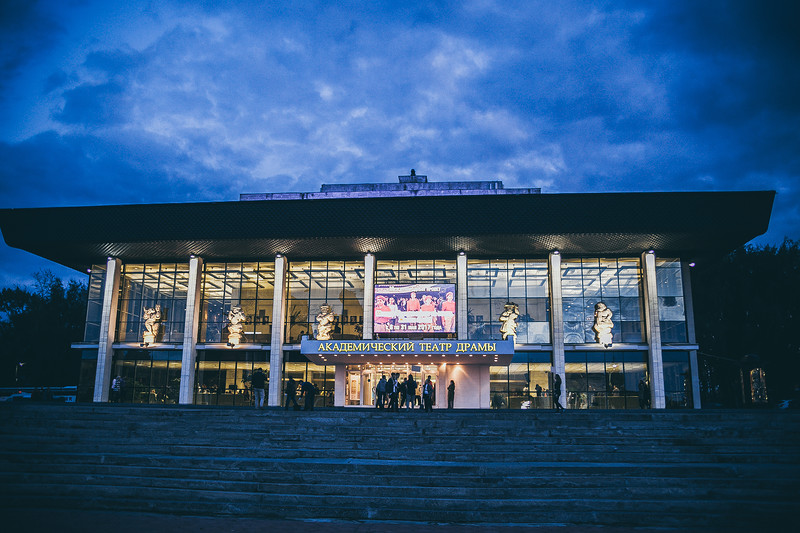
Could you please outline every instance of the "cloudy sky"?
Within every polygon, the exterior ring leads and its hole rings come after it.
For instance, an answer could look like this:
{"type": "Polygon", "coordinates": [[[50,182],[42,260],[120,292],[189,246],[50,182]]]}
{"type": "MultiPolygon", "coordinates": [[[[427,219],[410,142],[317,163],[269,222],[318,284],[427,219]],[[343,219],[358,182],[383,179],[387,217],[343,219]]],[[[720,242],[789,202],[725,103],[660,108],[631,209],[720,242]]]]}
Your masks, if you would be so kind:
{"type": "MultiPolygon", "coordinates": [[[[392,182],[413,168],[435,181],[499,179],[508,187],[541,187],[545,193],[596,191],[774,190],[778,192],[769,233],[754,242],[764,244],[800,237],[800,3],[793,0],[547,1],[527,0],[264,2],[61,0],[1,0],[0,5],[0,207],[42,207],[133,203],[237,200],[241,192],[318,191],[321,183],[392,182]]],[[[69,270],[4,245],[0,243],[0,287],[24,282],[43,266],[65,277],[69,270]]]]}

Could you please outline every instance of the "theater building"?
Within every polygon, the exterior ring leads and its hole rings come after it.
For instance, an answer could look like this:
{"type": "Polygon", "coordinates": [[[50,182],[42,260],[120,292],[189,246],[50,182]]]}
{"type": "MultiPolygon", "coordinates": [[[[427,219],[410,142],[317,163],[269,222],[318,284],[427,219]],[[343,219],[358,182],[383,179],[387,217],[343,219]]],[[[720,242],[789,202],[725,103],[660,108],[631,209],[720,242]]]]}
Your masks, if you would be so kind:
{"type": "Polygon", "coordinates": [[[83,354],[78,401],[228,405],[251,405],[250,375],[259,367],[268,373],[268,405],[282,405],[287,378],[312,381],[320,390],[318,406],[373,406],[380,375],[413,375],[419,384],[429,376],[436,385],[436,408],[446,407],[447,384],[455,383],[455,408],[551,408],[554,375],[563,380],[561,404],[571,409],[701,408],[690,277],[692,264],[730,251],[767,231],[774,191],[720,192],[542,194],[538,189],[506,189],[501,182],[432,182],[413,172],[396,183],[324,185],[315,193],[242,194],[239,201],[0,210],[0,226],[8,244],[89,274],[89,296],[84,340],[72,346],[83,354]],[[119,392],[110,390],[115,376],[123,378],[119,392]]]}

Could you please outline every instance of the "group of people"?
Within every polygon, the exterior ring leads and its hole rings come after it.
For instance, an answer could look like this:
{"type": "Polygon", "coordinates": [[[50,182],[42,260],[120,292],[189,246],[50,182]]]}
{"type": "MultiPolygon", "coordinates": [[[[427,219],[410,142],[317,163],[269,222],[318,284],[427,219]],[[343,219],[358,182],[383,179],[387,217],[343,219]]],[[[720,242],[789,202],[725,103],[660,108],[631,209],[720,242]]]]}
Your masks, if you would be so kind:
{"type": "MultiPolygon", "coordinates": [[[[400,405],[404,405],[406,409],[412,409],[416,406],[428,412],[432,410],[433,400],[435,396],[435,386],[430,375],[421,385],[421,396],[417,394],[418,384],[411,373],[401,382],[399,373],[391,373],[389,380],[383,374],[375,387],[376,405],[378,409],[388,408],[389,411],[398,412],[400,405]]],[[[455,385],[451,380],[452,393],[454,394],[455,385]]],[[[452,401],[448,404],[452,409],[452,401]]]]}
{"type": "MultiPolygon", "coordinates": [[[[286,396],[285,409],[288,410],[290,405],[296,410],[301,410],[309,411],[313,410],[316,395],[319,393],[319,389],[311,381],[295,381],[293,377],[289,377],[286,386],[286,396]],[[302,408],[298,401],[298,387],[300,391],[299,398],[303,401],[302,408]]],[[[264,409],[265,394],[266,376],[262,368],[258,368],[253,373],[250,379],[252,388],[254,392],[254,403],[256,409],[264,409]]]]}

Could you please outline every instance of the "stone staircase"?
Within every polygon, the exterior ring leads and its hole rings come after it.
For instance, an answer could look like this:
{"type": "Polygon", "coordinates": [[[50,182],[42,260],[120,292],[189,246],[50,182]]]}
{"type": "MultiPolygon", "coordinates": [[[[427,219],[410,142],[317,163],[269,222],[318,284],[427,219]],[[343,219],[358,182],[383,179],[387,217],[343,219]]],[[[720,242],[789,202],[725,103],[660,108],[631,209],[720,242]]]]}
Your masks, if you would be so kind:
{"type": "Polygon", "coordinates": [[[197,406],[173,406],[15,403],[0,405],[0,507],[31,507],[152,512],[185,515],[489,524],[562,524],[674,528],[678,529],[782,531],[797,525],[800,508],[800,413],[785,411],[481,411],[388,412],[369,409],[333,409],[304,412],[197,406]]]}

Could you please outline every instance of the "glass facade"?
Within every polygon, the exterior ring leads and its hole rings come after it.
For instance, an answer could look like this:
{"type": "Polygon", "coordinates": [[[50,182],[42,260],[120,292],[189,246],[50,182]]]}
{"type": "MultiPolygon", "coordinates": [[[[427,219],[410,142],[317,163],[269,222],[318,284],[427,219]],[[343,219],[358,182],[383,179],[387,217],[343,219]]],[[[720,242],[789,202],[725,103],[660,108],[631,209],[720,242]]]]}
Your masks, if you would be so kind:
{"type": "MultiPolygon", "coordinates": [[[[581,344],[595,344],[594,307],[602,300],[613,313],[613,343],[644,344],[642,271],[639,259],[563,258],[561,267],[566,375],[561,404],[574,409],[639,408],[639,381],[648,379],[647,352],[621,346],[601,351],[572,351],[581,344]]],[[[122,265],[116,336],[117,343],[142,343],[146,308],[161,307],[157,342],[163,350],[115,348],[112,375],[122,375],[124,390],[114,399],[134,403],[177,403],[189,272],[189,263],[124,264],[122,265]]],[[[508,301],[520,306],[516,344],[550,345],[551,315],[547,259],[468,259],[466,275],[467,316],[456,317],[467,322],[468,340],[500,340],[499,317],[508,301]]],[[[303,335],[313,335],[321,305],[330,305],[337,318],[333,339],[362,339],[364,314],[365,272],[364,261],[296,261],[288,264],[285,291],[286,313],[284,344],[297,344],[303,335]]],[[[203,344],[227,343],[230,310],[239,306],[246,317],[242,343],[267,345],[272,341],[275,262],[208,262],[202,267],[198,343],[203,344]]],[[[690,352],[671,350],[665,345],[687,343],[687,326],[681,262],[671,259],[657,259],[656,271],[662,339],[666,404],[668,408],[692,407],[690,352]]],[[[269,352],[264,349],[216,350],[199,348],[196,361],[195,403],[207,405],[253,405],[249,378],[258,366],[269,372],[269,352]]],[[[490,366],[490,406],[519,409],[552,408],[552,356],[550,352],[517,352],[509,366],[490,366]]],[[[458,284],[456,260],[376,260],[375,285],[426,283],[458,284]]],[[[284,379],[311,380],[321,390],[315,405],[333,406],[335,366],[313,364],[291,346],[284,358],[284,379]]],[[[106,265],[95,265],[90,275],[85,342],[98,343],[106,265]]],[[[83,401],[92,401],[98,350],[84,350],[78,397],[83,401]]]]}
{"type": "Polygon", "coordinates": [[[145,329],[145,309],[160,307],[160,316],[156,343],[182,343],[185,323],[186,300],[188,289],[188,264],[157,264],[130,264],[122,266],[118,309],[117,342],[142,342],[145,329]]]}
{"type": "Polygon", "coordinates": [[[122,377],[122,384],[118,398],[110,397],[111,401],[119,401],[125,403],[149,403],[172,404],[178,403],[180,385],[181,363],[181,350],[115,350],[112,365],[112,380],[117,376],[122,377]]]}
{"type": "Polygon", "coordinates": [[[656,259],[656,273],[661,339],[663,343],[687,343],[687,336],[686,317],[681,264],[678,260],[662,259],[656,259]]]}
{"type": "Polygon", "coordinates": [[[87,312],[86,317],[84,338],[85,342],[99,342],[100,326],[102,315],[103,296],[105,284],[106,270],[106,265],[93,265],[90,274],[88,286],[87,312]]]}
{"type": "MultiPolygon", "coordinates": [[[[309,381],[317,387],[320,392],[315,396],[314,407],[329,407],[334,405],[334,393],[335,367],[331,365],[320,365],[310,362],[298,352],[288,352],[284,360],[284,365],[281,405],[285,405],[286,397],[285,391],[288,380],[291,376],[299,386],[299,381],[309,381]]],[[[303,405],[300,399],[300,390],[298,386],[297,399],[303,405]]]]}
{"type": "Polygon", "coordinates": [[[552,381],[552,356],[549,352],[515,353],[510,366],[490,366],[490,402],[492,408],[531,409],[548,409],[552,407],[552,397],[550,392],[552,381]]]}
{"type": "Polygon", "coordinates": [[[246,262],[244,263],[206,263],[203,268],[200,322],[200,342],[209,343],[228,343],[228,315],[233,307],[240,307],[246,317],[242,343],[267,343],[271,342],[273,296],[274,292],[274,262],[246,262]]]}
{"type": "Polygon", "coordinates": [[[195,368],[195,404],[206,405],[226,405],[230,406],[253,405],[253,395],[250,381],[254,369],[261,368],[267,375],[267,390],[269,375],[268,352],[260,351],[225,350],[199,350],[197,356],[195,368]]]}
{"type": "Polygon", "coordinates": [[[638,397],[640,380],[648,380],[647,371],[647,352],[627,351],[599,352],[591,351],[577,351],[565,353],[566,398],[564,406],[571,409],[619,409],[640,407],[638,397]]]}
{"type": "Polygon", "coordinates": [[[603,302],[613,313],[613,343],[640,343],[644,341],[642,330],[643,315],[642,310],[642,276],[639,259],[613,259],[577,258],[562,260],[562,288],[564,331],[564,342],[568,344],[597,343],[593,329],[595,306],[598,302],[603,302]]]}
{"type": "Polygon", "coordinates": [[[306,262],[290,262],[288,270],[288,293],[285,334],[285,342],[291,344],[299,343],[303,335],[313,335],[316,318],[321,306],[325,304],[330,305],[337,318],[333,332],[333,339],[358,339],[363,337],[364,303],[364,262],[326,261],[308,261],[306,262]]]}
{"type": "Polygon", "coordinates": [[[664,383],[666,402],[666,408],[689,408],[693,407],[692,383],[690,367],[689,351],[664,351],[662,356],[664,373],[664,383]]]}
{"type": "Polygon", "coordinates": [[[468,339],[502,339],[498,324],[498,320],[508,302],[516,303],[520,310],[516,341],[522,344],[548,344],[550,340],[550,302],[548,284],[548,267],[547,260],[477,260],[469,259],[467,265],[468,339]]]}

